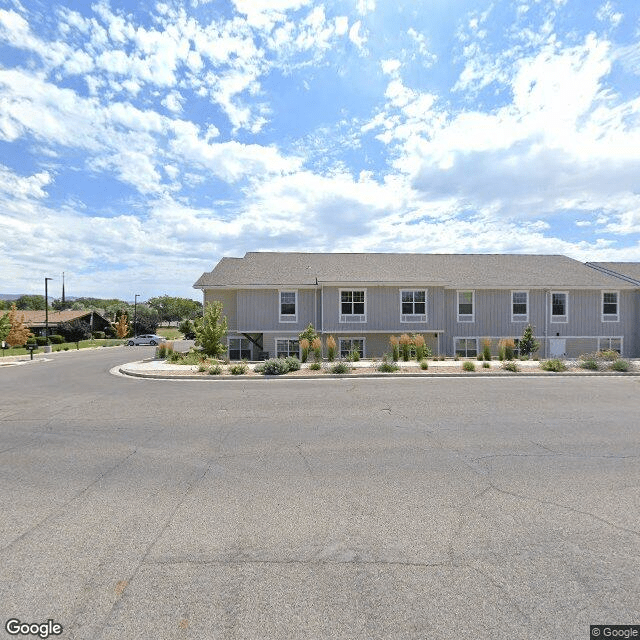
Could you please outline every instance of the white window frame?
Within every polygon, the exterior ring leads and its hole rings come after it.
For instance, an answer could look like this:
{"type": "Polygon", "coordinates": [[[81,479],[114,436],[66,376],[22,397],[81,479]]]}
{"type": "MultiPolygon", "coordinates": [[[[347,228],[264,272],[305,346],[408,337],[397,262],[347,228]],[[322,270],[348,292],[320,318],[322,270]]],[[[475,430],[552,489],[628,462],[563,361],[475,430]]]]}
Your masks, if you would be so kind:
{"type": "MultiPolygon", "coordinates": [[[[427,289],[402,289],[399,291],[400,309],[400,323],[427,323],[428,305],[427,289]],[[424,298],[425,314],[404,314],[402,309],[403,301],[403,294],[407,293],[424,293],[424,298]]],[[[412,303],[415,311],[415,298],[412,303]]]]}
{"type": "Polygon", "coordinates": [[[298,318],[298,290],[287,290],[283,289],[278,291],[278,307],[279,323],[293,323],[297,322],[298,318]],[[295,303],[295,314],[282,314],[282,293],[294,294],[295,298],[294,305],[295,303]]]}
{"type": "Polygon", "coordinates": [[[275,357],[283,357],[294,356],[300,359],[300,353],[299,338],[296,336],[283,336],[275,338],[274,342],[275,348],[275,357]],[[293,341],[298,342],[298,352],[291,352],[290,344],[287,345],[287,352],[288,356],[279,356],[278,354],[279,352],[278,343],[285,341],[289,343],[293,341]]]}
{"type": "MultiPolygon", "coordinates": [[[[338,294],[338,317],[339,323],[367,323],[367,288],[340,288],[338,294]],[[364,296],[364,314],[342,314],[342,296],[343,292],[362,292],[364,296]]],[[[352,306],[354,303],[352,300],[352,306]]]]}
{"type": "Polygon", "coordinates": [[[454,356],[458,355],[458,342],[463,340],[467,343],[471,341],[475,341],[475,353],[472,355],[468,355],[468,344],[465,344],[465,355],[460,357],[464,357],[473,358],[477,357],[478,351],[478,337],[473,337],[462,336],[458,337],[454,337],[453,342],[453,348],[454,356]]]}
{"type": "Polygon", "coordinates": [[[475,301],[475,290],[457,290],[456,295],[456,308],[457,322],[475,322],[475,312],[476,308],[475,301]],[[460,298],[461,294],[465,294],[467,293],[471,293],[472,314],[459,314],[460,306],[460,298]]]}
{"type": "Polygon", "coordinates": [[[549,307],[550,323],[568,323],[569,311],[569,295],[567,291],[551,291],[550,294],[549,307]],[[565,314],[561,316],[558,315],[554,316],[553,313],[553,296],[558,294],[565,295],[565,314]]]}
{"type": "MultiPolygon", "coordinates": [[[[246,341],[249,347],[248,352],[249,350],[249,357],[246,359],[251,359],[251,351],[252,353],[251,345],[251,341],[247,338],[243,336],[231,336],[227,338],[227,352],[230,360],[231,358],[231,341],[236,340],[240,340],[240,347],[238,350],[242,356],[242,341],[246,341]]],[[[241,360],[244,358],[240,358],[241,360]]]]}
{"type": "Polygon", "coordinates": [[[511,290],[511,322],[529,322],[529,290],[511,290]],[[513,310],[514,308],[514,294],[525,294],[526,298],[526,314],[515,314],[513,310]]]}
{"type": "Polygon", "coordinates": [[[623,336],[602,336],[598,338],[598,351],[605,351],[611,349],[611,340],[620,340],[620,350],[619,352],[622,357],[623,351],[623,336]],[[608,343],[606,346],[602,343],[606,341],[608,343]]]}
{"type": "MultiPolygon", "coordinates": [[[[347,356],[342,356],[343,351],[342,346],[343,341],[349,341],[352,345],[354,340],[362,341],[362,351],[361,358],[366,358],[366,340],[364,337],[354,336],[353,337],[349,336],[350,337],[340,337],[338,340],[338,352],[341,358],[347,356]]],[[[351,346],[347,352],[347,355],[352,350],[353,346],[351,346]]]]}
{"type": "Polygon", "coordinates": [[[620,316],[620,296],[619,291],[615,290],[605,290],[601,292],[601,322],[619,322],[620,316]],[[616,314],[604,314],[604,306],[605,304],[604,299],[606,294],[616,294],[616,314]]]}

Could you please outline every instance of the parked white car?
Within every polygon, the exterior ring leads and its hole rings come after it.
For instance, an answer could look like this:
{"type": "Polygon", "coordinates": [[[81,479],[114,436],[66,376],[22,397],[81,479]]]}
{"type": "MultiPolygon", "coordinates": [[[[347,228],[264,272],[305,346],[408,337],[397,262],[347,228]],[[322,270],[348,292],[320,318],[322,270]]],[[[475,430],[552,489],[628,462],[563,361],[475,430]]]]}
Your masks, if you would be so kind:
{"type": "Polygon", "coordinates": [[[134,338],[130,338],[127,342],[128,346],[146,345],[150,345],[154,346],[166,341],[165,337],[154,334],[143,334],[145,335],[140,335],[134,338]]]}

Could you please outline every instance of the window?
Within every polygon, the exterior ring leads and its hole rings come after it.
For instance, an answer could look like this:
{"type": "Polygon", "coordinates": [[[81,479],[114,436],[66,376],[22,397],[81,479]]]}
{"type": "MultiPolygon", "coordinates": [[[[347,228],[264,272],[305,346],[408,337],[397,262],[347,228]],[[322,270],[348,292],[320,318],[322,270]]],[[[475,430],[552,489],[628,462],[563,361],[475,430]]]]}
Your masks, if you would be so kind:
{"type": "Polygon", "coordinates": [[[275,339],[276,349],[276,357],[280,358],[285,357],[294,356],[300,358],[300,353],[299,342],[297,338],[293,338],[289,339],[275,339]]]}
{"type": "Polygon", "coordinates": [[[297,322],[297,291],[279,291],[280,304],[279,317],[280,322],[297,322]]]}
{"type": "Polygon", "coordinates": [[[477,357],[477,350],[478,338],[454,338],[455,355],[462,357],[477,357]]]}
{"type": "Polygon", "coordinates": [[[614,291],[606,291],[602,293],[602,321],[615,321],[615,322],[619,321],[618,308],[618,292],[614,291]]]}
{"type": "Polygon", "coordinates": [[[457,291],[457,318],[458,322],[474,322],[474,305],[475,291],[457,291]]]}
{"type": "Polygon", "coordinates": [[[246,338],[229,338],[228,342],[229,348],[229,359],[234,360],[251,359],[251,346],[250,341],[246,338]]]}
{"type": "Polygon", "coordinates": [[[340,344],[340,357],[344,358],[348,357],[349,353],[354,350],[358,351],[361,358],[364,358],[364,338],[340,338],[339,342],[340,344]]]}
{"type": "Polygon", "coordinates": [[[340,322],[366,322],[366,305],[365,290],[340,290],[340,322]]]}
{"type": "Polygon", "coordinates": [[[565,292],[551,292],[551,322],[561,322],[565,323],[568,322],[568,294],[565,292]]]}
{"type": "Polygon", "coordinates": [[[512,315],[511,322],[523,322],[528,321],[528,291],[511,291],[512,301],[512,315]]]}
{"type": "Polygon", "coordinates": [[[427,318],[426,311],[426,290],[401,290],[400,294],[401,308],[401,322],[426,322],[427,318]]]}
{"type": "Polygon", "coordinates": [[[602,337],[598,339],[598,351],[615,351],[620,354],[622,354],[622,337],[602,337]]]}

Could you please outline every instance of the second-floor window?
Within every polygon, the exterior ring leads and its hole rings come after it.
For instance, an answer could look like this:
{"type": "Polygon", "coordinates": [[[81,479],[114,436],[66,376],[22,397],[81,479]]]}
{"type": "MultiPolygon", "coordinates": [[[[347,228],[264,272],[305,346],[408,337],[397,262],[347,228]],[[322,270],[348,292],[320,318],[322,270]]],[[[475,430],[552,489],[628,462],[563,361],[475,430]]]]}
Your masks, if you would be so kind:
{"type": "Polygon", "coordinates": [[[279,306],[280,306],[279,317],[280,322],[297,322],[297,291],[280,291],[279,294],[280,299],[279,306]]]}
{"type": "Polygon", "coordinates": [[[511,295],[512,297],[512,322],[527,321],[528,319],[528,291],[512,291],[511,295]]]}
{"type": "Polygon", "coordinates": [[[340,290],[340,322],[366,322],[366,290],[340,290]]]}
{"type": "Polygon", "coordinates": [[[618,308],[618,291],[606,291],[602,293],[602,321],[619,321],[618,308]]]}
{"type": "Polygon", "coordinates": [[[401,322],[426,322],[426,290],[401,290],[400,294],[401,298],[401,322]]]}
{"type": "Polygon", "coordinates": [[[565,292],[551,292],[551,322],[568,322],[568,294],[565,292]]]}
{"type": "Polygon", "coordinates": [[[474,322],[475,318],[474,300],[475,296],[474,291],[457,291],[457,318],[458,322],[474,322]]]}

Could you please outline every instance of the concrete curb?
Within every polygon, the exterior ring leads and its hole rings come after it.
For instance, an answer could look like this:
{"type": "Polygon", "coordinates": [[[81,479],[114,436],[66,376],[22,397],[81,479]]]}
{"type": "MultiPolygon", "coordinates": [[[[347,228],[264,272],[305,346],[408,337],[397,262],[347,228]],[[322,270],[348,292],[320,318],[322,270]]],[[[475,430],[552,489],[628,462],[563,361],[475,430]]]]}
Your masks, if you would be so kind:
{"type": "Polygon", "coordinates": [[[640,377],[640,372],[617,372],[609,371],[595,372],[591,371],[567,372],[547,372],[543,371],[527,372],[523,371],[519,372],[497,371],[493,373],[477,372],[420,372],[404,373],[394,372],[390,373],[372,372],[364,374],[334,374],[289,376],[285,375],[266,375],[249,377],[242,375],[235,376],[205,375],[172,375],[165,373],[139,371],[127,369],[127,365],[123,365],[118,368],[118,372],[123,375],[136,378],[174,380],[202,380],[214,382],[229,381],[270,380],[309,380],[342,379],[391,378],[466,378],[523,377],[628,377],[640,377]]]}

